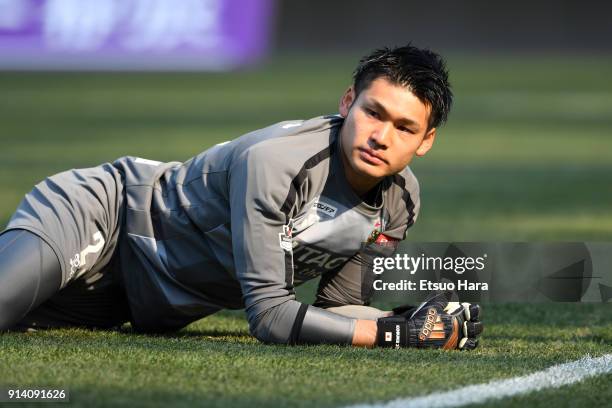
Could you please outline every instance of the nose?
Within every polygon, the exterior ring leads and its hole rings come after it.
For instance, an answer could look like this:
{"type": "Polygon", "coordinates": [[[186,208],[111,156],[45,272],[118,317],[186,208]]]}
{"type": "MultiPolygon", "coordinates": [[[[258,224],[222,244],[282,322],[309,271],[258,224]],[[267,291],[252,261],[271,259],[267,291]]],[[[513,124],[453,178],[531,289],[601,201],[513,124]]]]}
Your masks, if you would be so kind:
{"type": "Polygon", "coordinates": [[[391,123],[387,123],[383,122],[371,133],[370,140],[375,146],[371,147],[386,148],[389,146],[390,140],[392,136],[391,132],[393,131],[393,126],[391,123]]]}

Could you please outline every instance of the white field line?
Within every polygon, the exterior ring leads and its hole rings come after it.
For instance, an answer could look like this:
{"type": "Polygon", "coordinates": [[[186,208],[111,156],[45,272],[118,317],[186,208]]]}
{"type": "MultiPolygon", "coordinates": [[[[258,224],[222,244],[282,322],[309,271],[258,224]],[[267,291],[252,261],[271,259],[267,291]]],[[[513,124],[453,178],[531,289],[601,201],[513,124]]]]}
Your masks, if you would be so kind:
{"type": "Polygon", "coordinates": [[[403,398],[381,403],[353,405],[349,408],[400,408],[457,407],[469,404],[476,404],[491,400],[520,395],[548,388],[555,388],[576,383],[590,377],[608,373],[612,373],[612,353],[596,358],[587,356],[579,360],[550,367],[547,369],[523,376],[468,386],[451,391],[436,393],[414,398],[403,398]]]}

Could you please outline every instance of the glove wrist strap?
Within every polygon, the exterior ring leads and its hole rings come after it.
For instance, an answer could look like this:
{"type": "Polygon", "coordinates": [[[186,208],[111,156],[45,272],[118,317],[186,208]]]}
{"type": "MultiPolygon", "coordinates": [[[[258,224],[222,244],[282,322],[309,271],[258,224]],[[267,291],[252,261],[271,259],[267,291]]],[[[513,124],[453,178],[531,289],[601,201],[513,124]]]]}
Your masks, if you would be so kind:
{"type": "Polygon", "coordinates": [[[380,347],[388,347],[397,348],[406,347],[408,344],[408,322],[403,316],[391,316],[389,317],[379,318],[377,321],[377,345],[380,347]]]}

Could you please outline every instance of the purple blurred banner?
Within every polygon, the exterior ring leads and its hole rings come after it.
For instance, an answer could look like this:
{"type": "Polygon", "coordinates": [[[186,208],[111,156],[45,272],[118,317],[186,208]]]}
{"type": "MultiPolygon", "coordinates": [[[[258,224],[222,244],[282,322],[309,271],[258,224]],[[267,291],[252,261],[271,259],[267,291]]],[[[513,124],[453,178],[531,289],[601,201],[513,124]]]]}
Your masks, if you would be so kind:
{"type": "Polygon", "coordinates": [[[273,11],[273,0],[0,0],[0,69],[159,70],[220,70],[229,69],[253,62],[264,55],[268,47],[273,11]]]}

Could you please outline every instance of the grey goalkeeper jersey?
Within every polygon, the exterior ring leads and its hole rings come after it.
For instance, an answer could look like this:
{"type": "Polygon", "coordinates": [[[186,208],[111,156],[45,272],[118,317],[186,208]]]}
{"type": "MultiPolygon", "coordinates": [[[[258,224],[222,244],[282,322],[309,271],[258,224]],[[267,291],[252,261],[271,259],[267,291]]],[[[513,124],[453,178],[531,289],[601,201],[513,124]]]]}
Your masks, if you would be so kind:
{"type": "Polygon", "coordinates": [[[342,118],[337,115],[302,121],[282,122],[215,146],[184,163],[163,163],[124,157],[113,164],[124,173],[126,201],[125,228],[120,246],[121,272],[135,322],[141,329],[176,328],[223,308],[246,308],[251,333],[262,341],[278,343],[351,343],[355,320],[326,311],[326,307],[350,304],[368,304],[372,278],[361,266],[365,259],[359,254],[363,243],[380,232],[390,240],[401,240],[416,218],[419,207],[418,183],[409,168],[382,181],[376,205],[366,204],[352,191],[344,175],[338,141],[342,118]],[[305,305],[295,300],[294,286],[318,276],[322,276],[315,305],[305,305]]]}

